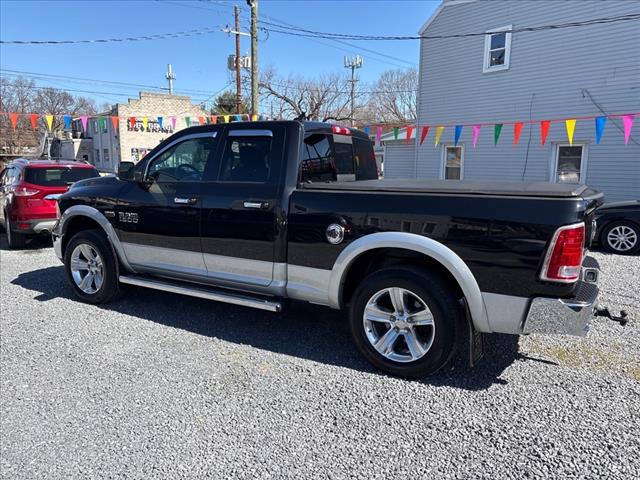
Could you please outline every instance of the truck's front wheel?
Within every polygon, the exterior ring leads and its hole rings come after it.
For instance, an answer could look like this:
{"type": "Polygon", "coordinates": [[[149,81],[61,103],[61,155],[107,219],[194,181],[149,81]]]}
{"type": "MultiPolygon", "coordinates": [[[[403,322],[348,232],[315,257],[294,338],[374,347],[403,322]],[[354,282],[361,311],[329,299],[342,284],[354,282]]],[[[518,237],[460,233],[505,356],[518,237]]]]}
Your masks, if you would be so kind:
{"type": "Polygon", "coordinates": [[[465,333],[463,311],[456,296],[447,285],[431,272],[413,267],[394,267],[375,272],[362,281],[354,294],[350,310],[350,323],[352,335],[359,350],[373,365],[390,374],[402,377],[417,378],[434,373],[446,365],[454,354],[465,333]]]}
{"type": "Polygon", "coordinates": [[[86,230],[78,233],[72,237],[66,248],[64,258],[65,269],[68,280],[76,295],[85,302],[96,304],[105,303],[118,297],[120,292],[117,270],[117,261],[105,236],[100,230],[86,230]]]}

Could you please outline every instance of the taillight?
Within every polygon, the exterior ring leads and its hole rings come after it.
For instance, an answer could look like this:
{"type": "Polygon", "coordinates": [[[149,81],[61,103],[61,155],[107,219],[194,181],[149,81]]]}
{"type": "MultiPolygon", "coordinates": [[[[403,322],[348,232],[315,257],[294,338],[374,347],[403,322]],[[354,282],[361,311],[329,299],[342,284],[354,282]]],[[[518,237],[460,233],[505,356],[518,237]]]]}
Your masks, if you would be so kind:
{"type": "Polygon", "coordinates": [[[559,228],[554,234],[546,255],[541,274],[541,279],[549,281],[565,283],[571,283],[577,281],[579,277],[583,259],[585,238],[585,227],[584,223],[580,223],[559,228]]]}
{"type": "Polygon", "coordinates": [[[336,125],[332,125],[332,132],[335,134],[347,135],[351,135],[351,132],[349,128],[341,126],[336,125]]]}
{"type": "Polygon", "coordinates": [[[15,196],[22,197],[26,197],[35,195],[39,193],[40,191],[36,189],[31,188],[22,186],[15,189],[13,193],[15,196]]]}

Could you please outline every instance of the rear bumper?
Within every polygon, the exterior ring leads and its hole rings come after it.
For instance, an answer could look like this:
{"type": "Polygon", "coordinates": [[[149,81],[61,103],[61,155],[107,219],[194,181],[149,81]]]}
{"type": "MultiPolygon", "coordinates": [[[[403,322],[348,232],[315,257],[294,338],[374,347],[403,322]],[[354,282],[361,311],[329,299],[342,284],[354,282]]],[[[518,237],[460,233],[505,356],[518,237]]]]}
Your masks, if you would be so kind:
{"type": "Polygon", "coordinates": [[[583,336],[587,334],[591,327],[591,322],[594,317],[594,312],[598,304],[598,296],[599,290],[596,284],[580,282],[576,297],[569,299],[547,298],[539,297],[532,300],[523,328],[523,333],[547,333],[583,336]]]}
{"type": "Polygon", "coordinates": [[[533,298],[523,326],[523,333],[550,333],[583,336],[589,332],[594,313],[598,305],[599,289],[597,283],[599,275],[599,265],[593,257],[586,257],[582,269],[582,278],[578,283],[575,294],[572,298],[533,298]]]}
{"type": "Polygon", "coordinates": [[[40,219],[17,220],[12,220],[12,230],[18,233],[29,234],[48,234],[52,232],[57,220],[56,218],[44,218],[40,219]],[[28,223],[28,227],[24,228],[14,228],[18,225],[23,226],[28,223]]]}

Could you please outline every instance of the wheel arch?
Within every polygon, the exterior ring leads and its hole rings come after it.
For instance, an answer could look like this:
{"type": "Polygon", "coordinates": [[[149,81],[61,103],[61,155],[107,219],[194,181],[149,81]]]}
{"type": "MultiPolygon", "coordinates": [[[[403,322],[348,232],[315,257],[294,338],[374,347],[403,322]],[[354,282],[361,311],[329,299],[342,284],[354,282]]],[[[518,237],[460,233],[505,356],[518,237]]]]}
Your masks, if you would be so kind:
{"type": "Polygon", "coordinates": [[[345,297],[349,296],[351,285],[346,281],[353,280],[363,269],[363,264],[367,264],[378,255],[384,252],[392,252],[399,257],[406,256],[408,252],[427,266],[434,268],[444,274],[443,278],[455,288],[459,289],[467,304],[474,325],[477,330],[485,332],[491,332],[486,310],[481,291],[473,274],[463,260],[454,252],[443,244],[432,239],[415,234],[403,232],[381,232],[364,236],[348,245],[338,257],[331,272],[329,286],[329,305],[333,308],[342,308],[345,302],[345,297]],[[356,272],[354,276],[354,267],[356,272]]]}
{"type": "Polygon", "coordinates": [[[72,236],[80,231],[88,229],[101,229],[105,234],[114,254],[124,268],[129,271],[134,272],[127,260],[123,247],[113,227],[106,217],[96,208],[86,205],[76,205],[67,209],[61,217],[56,230],[62,238],[62,246],[61,251],[63,255],[67,245],[72,236]]]}

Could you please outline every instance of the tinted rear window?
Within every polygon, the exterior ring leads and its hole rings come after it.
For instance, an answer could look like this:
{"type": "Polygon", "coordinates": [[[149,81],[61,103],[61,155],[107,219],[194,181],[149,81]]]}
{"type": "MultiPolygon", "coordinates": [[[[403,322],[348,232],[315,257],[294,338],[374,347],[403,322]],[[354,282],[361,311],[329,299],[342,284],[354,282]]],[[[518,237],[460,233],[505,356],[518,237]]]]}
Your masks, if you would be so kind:
{"type": "Polygon", "coordinates": [[[353,138],[353,143],[356,167],[356,180],[367,180],[378,179],[378,170],[372,143],[369,141],[357,138],[353,138]]]}
{"type": "Polygon", "coordinates": [[[93,168],[52,167],[50,168],[26,168],[24,176],[24,181],[32,184],[44,186],[66,186],[83,179],[98,177],[99,173],[93,168]]]}

